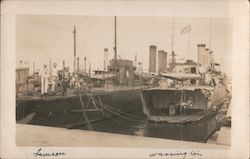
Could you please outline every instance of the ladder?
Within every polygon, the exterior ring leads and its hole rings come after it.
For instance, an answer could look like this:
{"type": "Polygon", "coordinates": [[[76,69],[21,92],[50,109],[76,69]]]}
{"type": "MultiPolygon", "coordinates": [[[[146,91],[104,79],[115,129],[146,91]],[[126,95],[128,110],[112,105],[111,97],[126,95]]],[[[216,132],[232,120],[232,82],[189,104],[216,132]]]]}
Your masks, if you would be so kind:
{"type": "Polygon", "coordinates": [[[89,95],[85,93],[79,91],[78,93],[80,101],[81,109],[79,110],[72,110],[72,112],[78,112],[82,113],[82,117],[83,116],[89,130],[93,131],[93,128],[87,114],[87,112],[103,111],[101,112],[104,114],[103,104],[100,98],[100,96],[97,96],[89,95]]]}

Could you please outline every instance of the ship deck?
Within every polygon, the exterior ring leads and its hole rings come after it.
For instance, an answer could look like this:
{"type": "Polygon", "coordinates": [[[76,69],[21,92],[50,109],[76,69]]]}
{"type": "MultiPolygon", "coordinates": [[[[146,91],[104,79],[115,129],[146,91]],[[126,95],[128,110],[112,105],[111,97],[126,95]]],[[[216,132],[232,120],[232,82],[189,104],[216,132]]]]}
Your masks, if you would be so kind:
{"type": "Polygon", "coordinates": [[[170,87],[168,88],[162,87],[158,86],[160,87],[155,87],[151,88],[143,89],[143,91],[147,91],[158,90],[163,90],[161,91],[168,90],[189,90],[191,91],[199,89],[209,90],[213,90],[214,88],[210,86],[189,86],[183,87],[185,86],[176,88],[174,87],[175,88],[170,87]]]}
{"type": "MultiPolygon", "coordinates": [[[[48,93],[47,95],[43,95],[43,97],[40,92],[29,92],[28,95],[21,95],[17,97],[16,96],[16,100],[22,101],[29,100],[42,100],[46,101],[53,100],[57,100],[74,97],[78,96],[78,91],[75,89],[71,89],[67,91],[67,94],[63,95],[59,91],[54,93],[48,93]]],[[[93,88],[90,90],[86,91],[80,90],[81,92],[85,92],[86,94],[93,95],[99,95],[113,93],[119,91],[139,90],[140,90],[144,88],[144,86],[129,87],[127,86],[116,86],[118,87],[102,88],[93,88]]]]}

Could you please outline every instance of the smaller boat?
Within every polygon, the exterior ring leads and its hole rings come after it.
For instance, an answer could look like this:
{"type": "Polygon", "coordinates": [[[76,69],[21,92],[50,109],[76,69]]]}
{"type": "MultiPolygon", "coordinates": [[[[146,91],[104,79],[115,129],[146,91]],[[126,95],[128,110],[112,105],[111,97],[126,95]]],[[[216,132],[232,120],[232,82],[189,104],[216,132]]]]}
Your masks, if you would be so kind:
{"type": "Polygon", "coordinates": [[[203,76],[197,73],[164,73],[155,75],[158,80],[158,87],[143,89],[141,92],[142,105],[144,114],[148,117],[149,121],[158,122],[181,123],[185,123],[189,122],[198,121],[212,114],[218,110],[225,100],[227,100],[229,96],[229,92],[227,91],[226,86],[220,78],[220,75],[209,73],[209,75],[205,75],[205,77],[210,77],[209,80],[203,78],[203,76]]]}

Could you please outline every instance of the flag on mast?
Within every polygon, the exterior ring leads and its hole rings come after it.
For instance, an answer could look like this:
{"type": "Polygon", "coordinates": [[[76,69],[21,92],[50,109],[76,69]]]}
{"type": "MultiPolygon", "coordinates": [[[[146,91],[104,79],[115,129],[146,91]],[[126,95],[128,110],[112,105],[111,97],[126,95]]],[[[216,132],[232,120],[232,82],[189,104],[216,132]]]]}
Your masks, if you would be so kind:
{"type": "Polygon", "coordinates": [[[181,31],[181,34],[185,34],[186,33],[191,32],[191,24],[188,24],[188,25],[184,27],[181,31]]]}

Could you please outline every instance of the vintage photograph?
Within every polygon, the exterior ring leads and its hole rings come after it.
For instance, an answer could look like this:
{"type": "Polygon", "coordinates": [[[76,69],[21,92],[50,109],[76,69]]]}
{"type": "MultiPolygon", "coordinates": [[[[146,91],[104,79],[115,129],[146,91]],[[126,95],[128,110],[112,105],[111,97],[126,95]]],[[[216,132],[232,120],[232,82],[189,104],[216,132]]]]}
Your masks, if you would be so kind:
{"type": "Polygon", "coordinates": [[[115,1],[111,0],[95,1],[62,0],[52,1],[37,0],[33,1],[1,1],[1,61],[0,150],[0,158],[6,159],[19,158],[76,158],[101,158],[186,159],[242,159],[249,158],[249,28],[249,0],[224,0],[216,1],[204,0],[200,1],[194,0],[163,0],[151,1],[123,0],[115,1]]]}
{"type": "Polygon", "coordinates": [[[232,53],[233,19],[225,17],[183,17],[151,16],[121,16],[67,15],[16,15],[16,64],[15,68],[16,78],[16,108],[16,146],[98,146],[91,136],[95,133],[95,139],[106,137],[99,145],[108,145],[113,135],[122,142],[131,136],[142,141],[152,139],[161,139],[158,143],[181,141],[194,142],[200,144],[201,149],[204,144],[227,146],[229,149],[231,145],[231,128],[232,68],[232,53]],[[70,133],[70,137],[62,141],[58,138],[70,133]],[[85,142],[81,142],[82,136],[85,142]]]}

